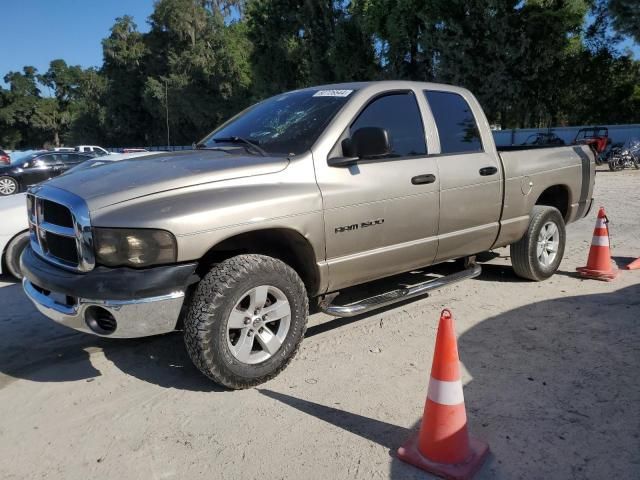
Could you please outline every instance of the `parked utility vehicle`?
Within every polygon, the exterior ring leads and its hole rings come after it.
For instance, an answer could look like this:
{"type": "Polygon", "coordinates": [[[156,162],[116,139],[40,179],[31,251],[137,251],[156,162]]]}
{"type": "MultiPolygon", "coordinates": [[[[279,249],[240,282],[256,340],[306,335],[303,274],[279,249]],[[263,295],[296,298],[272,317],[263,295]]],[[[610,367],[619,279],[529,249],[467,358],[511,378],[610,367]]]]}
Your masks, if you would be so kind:
{"type": "Polygon", "coordinates": [[[336,293],[351,286],[452,259],[467,258],[496,247],[511,245],[512,264],[517,275],[539,282],[556,272],[565,248],[565,224],[584,217],[591,207],[594,182],[594,153],[586,146],[547,148],[512,147],[499,154],[480,105],[469,91],[447,85],[394,81],[314,87],[285,93],[261,102],[229,120],[200,142],[197,150],[161,154],[78,171],[31,189],[27,199],[32,242],[21,258],[25,291],[41,312],[60,323],[84,332],[113,337],[141,337],[183,328],[186,347],[193,362],[206,376],[230,388],[244,388],[262,383],[278,374],[294,356],[305,333],[310,299],[319,301],[321,309],[336,316],[355,315],[480,273],[480,267],[468,260],[466,269],[438,279],[343,305],[336,293]]]}

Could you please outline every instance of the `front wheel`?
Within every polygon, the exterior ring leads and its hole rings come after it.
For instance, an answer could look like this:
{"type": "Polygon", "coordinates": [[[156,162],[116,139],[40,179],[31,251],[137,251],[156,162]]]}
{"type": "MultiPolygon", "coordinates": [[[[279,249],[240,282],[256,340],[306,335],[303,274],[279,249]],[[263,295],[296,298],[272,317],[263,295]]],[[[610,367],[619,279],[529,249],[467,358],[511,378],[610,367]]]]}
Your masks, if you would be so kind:
{"type": "Polygon", "coordinates": [[[186,348],[193,362],[200,371],[216,382],[229,388],[238,389],[248,388],[265,382],[279,374],[293,358],[299,347],[305,333],[309,306],[305,287],[297,273],[285,263],[270,257],[252,254],[233,257],[214,266],[199,283],[192,297],[184,323],[184,336],[186,348]]]}
{"type": "Polygon", "coordinates": [[[0,195],[5,196],[12,195],[18,192],[19,188],[18,182],[14,178],[7,176],[2,176],[0,179],[0,195]]]}
{"type": "Polygon", "coordinates": [[[528,229],[522,239],[510,246],[512,265],[516,274],[523,278],[535,281],[542,281],[553,275],[559,267],[564,253],[566,239],[565,224],[562,216],[556,208],[547,206],[534,206],[532,212],[528,229]]]}

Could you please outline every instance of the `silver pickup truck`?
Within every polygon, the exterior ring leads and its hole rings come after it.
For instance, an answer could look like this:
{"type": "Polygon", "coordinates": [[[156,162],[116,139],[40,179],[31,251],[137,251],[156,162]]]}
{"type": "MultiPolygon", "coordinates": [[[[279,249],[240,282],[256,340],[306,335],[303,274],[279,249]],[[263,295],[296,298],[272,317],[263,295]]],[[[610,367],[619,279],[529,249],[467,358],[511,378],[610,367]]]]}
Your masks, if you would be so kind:
{"type": "Polygon", "coordinates": [[[161,154],[109,164],[59,177],[31,189],[27,197],[31,241],[21,258],[24,290],[40,311],[57,322],[77,330],[107,337],[140,337],[183,329],[187,351],[196,366],[211,379],[230,388],[245,388],[262,383],[282,371],[297,351],[305,332],[310,302],[331,315],[351,316],[419,295],[444,285],[481,274],[473,255],[510,244],[513,269],[520,276],[537,282],[551,276],[559,266],[565,246],[565,224],[583,218],[591,208],[595,173],[593,152],[587,146],[497,150],[483,110],[469,90],[446,85],[397,81],[320,86],[281,94],[246,109],[203,139],[195,150],[161,154]],[[344,288],[453,259],[464,259],[457,273],[341,304],[339,292],[344,288]]]}

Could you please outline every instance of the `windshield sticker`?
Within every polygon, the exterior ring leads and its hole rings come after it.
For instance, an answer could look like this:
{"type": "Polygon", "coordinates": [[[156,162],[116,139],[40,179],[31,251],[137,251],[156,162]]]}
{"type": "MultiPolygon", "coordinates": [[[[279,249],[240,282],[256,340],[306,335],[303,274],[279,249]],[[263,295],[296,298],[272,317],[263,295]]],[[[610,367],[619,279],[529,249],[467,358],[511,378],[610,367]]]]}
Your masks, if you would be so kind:
{"type": "Polygon", "coordinates": [[[349,89],[333,89],[331,90],[320,90],[315,93],[312,97],[347,97],[354,91],[349,89]]]}

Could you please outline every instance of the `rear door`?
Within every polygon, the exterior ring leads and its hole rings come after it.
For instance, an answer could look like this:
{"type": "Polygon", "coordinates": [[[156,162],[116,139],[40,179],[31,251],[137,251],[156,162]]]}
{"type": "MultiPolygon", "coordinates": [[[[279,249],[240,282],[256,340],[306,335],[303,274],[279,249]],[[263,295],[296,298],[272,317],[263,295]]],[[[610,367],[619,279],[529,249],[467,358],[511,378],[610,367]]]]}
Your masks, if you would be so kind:
{"type": "Polygon", "coordinates": [[[482,138],[477,117],[481,116],[483,128],[489,132],[484,116],[475,102],[478,111],[474,113],[469,101],[457,92],[425,90],[424,94],[436,124],[441,151],[436,155],[440,177],[440,197],[439,240],[436,262],[481,252],[490,248],[496,239],[499,228],[499,220],[502,204],[502,186],[499,160],[491,138],[482,138]]]}
{"type": "Polygon", "coordinates": [[[62,173],[72,168],[90,158],[92,158],[88,155],[86,155],[75,153],[71,153],[67,154],[60,155],[60,170],[58,174],[62,173]]]}
{"type": "Polygon", "coordinates": [[[380,127],[388,131],[392,152],[387,157],[360,161],[349,168],[318,168],[316,173],[319,186],[323,196],[326,234],[326,252],[332,290],[428,264],[433,261],[437,247],[438,205],[439,178],[436,160],[427,156],[424,124],[414,91],[402,90],[375,95],[367,101],[338,141],[331,155],[341,156],[340,141],[362,127],[380,127]]]}

